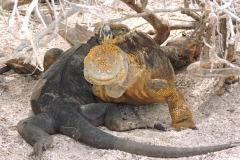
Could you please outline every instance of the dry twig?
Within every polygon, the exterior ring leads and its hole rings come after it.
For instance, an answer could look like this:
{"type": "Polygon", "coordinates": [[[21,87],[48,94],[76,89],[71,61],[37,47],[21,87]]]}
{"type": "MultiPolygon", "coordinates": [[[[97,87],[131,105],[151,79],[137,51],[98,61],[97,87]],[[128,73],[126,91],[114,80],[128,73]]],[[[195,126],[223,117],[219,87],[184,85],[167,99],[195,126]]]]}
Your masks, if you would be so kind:
{"type": "MultiPolygon", "coordinates": [[[[41,47],[45,45],[46,44],[42,43],[38,43],[43,37],[54,29],[57,24],[64,20],[65,17],[63,15],[63,13],[59,15],[58,20],[59,21],[54,20],[51,24],[48,25],[48,27],[42,30],[36,35],[32,38],[34,44],[39,44],[36,46],[41,47]]],[[[14,57],[18,57],[22,55],[24,53],[23,50],[27,48],[30,44],[30,41],[27,41],[19,46],[11,53],[4,57],[1,57],[0,60],[0,64],[4,63],[8,60],[14,57]]],[[[68,17],[72,15],[78,11],[78,8],[73,8],[69,10],[64,14],[67,18],[68,17]]]]}

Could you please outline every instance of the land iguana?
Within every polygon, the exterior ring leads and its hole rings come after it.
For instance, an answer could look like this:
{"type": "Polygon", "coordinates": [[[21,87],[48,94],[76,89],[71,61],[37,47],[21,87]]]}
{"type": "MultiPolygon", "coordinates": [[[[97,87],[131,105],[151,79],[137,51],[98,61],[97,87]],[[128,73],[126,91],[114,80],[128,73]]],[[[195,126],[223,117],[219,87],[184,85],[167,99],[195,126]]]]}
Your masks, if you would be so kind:
{"type": "Polygon", "coordinates": [[[175,76],[173,68],[168,58],[155,41],[146,34],[137,31],[120,37],[115,44],[106,44],[109,42],[105,42],[105,44],[94,47],[91,50],[84,60],[84,75],[87,81],[93,84],[93,94],[106,102],[111,102],[133,104],[147,104],[159,102],[167,102],[172,120],[172,124],[171,128],[178,130],[185,128],[196,128],[192,119],[192,115],[183,97],[175,86],[175,76]]]}
{"type": "Polygon", "coordinates": [[[20,121],[17,125],[18,132],[28,143],[32,145],[37,159],[41,159],[43,150],[50,146],[52,141],[50,135],[60,133],[68,136],[78,141],[93,147],[101,149],[114,149],[136,154],[155,157],[176,157],[191,156],[216,151],[233,147],[237,145],[236,143],[232,143],[208,147],[184,148],[167,147],[140,143],[117,137],[107,133],[96,127],[103,124],[110,129],[115,129],[130,130],[135,128],[139,128],[150,125],[146,122],[138,120],[123,120],[119,111],[115,104],[111,103],[97,103],[96,97],[92,93],[92,85],[85,80],[83,71],[84,69],[84,59],[92,47],[99,45],[98,37],[97,35],[93,37],[85,44],[74,46],[60,55],[57,59],[46,71],[38,82],[33,91],[31,98],[31,103],[32,109],[35,115],[20,121]]]}

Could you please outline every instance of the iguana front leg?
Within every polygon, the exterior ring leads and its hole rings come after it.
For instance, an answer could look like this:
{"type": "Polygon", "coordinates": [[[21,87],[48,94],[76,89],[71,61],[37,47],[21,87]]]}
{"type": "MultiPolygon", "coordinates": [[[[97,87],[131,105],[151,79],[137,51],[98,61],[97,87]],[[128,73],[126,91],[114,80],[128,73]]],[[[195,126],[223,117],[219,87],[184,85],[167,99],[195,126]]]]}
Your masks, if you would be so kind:
{"type": "Polygon", "coordinates": [[[195,124],[192,119],[192,114],[182,95],[176,87],[171,84],[166,80],[160,79],[152,79],[147,82],[147,87],[145,88],[149,89],[146,91],[149,95],[150,96],[157,101],[162,102],[166,102],[168,105],[169,110],[172,121],[172,124],[170,128],[171,128],[175,130],[179,130],[187,128],[196,129],[195,124]]]}

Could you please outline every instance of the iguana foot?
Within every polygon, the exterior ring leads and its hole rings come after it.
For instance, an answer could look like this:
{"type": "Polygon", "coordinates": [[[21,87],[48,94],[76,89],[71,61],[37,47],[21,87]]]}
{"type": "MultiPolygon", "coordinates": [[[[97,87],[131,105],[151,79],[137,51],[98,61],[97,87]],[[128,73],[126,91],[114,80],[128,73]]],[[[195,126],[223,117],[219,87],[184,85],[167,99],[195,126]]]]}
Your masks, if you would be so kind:
{"type": "Polygon", "coordinates": [[[49,148],[52,143],[52,138],[50,137],[44,137],[46,138],[42,138],[40,141],[36,142],[33,146],[35,158],[38,160],[41,160],[42,155],[43,151],[49,148]]]}
{"type": "Polygon", "coordinates": [[[157,123],[155,125],[154,123],[154,128],[158,130],[165,131],[167,131],[167,128],[162,125],[163,124],[157,123]]]}
{"type": "Polygon", "coordinates": [[[187,120],[183,120],[177,123],[172,124],[171,127],[167,128],[170,130],[180,131],[186,129],[191,128],[189,129],[197,130],[197,127],[196,127],[194,122],[192,120],[186,119],[187,120]]]}

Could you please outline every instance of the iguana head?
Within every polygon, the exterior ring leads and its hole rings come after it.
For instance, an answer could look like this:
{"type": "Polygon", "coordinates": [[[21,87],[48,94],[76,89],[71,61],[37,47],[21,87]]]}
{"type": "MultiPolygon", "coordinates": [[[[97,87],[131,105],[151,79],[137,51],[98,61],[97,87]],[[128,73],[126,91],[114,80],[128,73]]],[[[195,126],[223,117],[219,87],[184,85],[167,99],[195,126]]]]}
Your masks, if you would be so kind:
{"type": "Polygon", "coordinates": [[[101,45],[93,47],[85,58],[84,61],[84,75],[86,80],[92,84],[99,85],[110,85],[121,84],[126,78],[128,71],[128,61],[127,57],[123,51],[121,49],[114,45],[110,44],[103,44],[105,45],[101,45]]]}
{"type": "Polygon", "coordinates": [[[101,24],[103,23],[99,23],[95,24],[97,25],[94,29],[93,33],[98,34],[99,34],[100,31],[100,34],[106,35],[106,33],[104,33],[105,29],[104,31],[104,27],[109,27],[111,31],[112,36],[114,36],[111,38],[114,38],[118,36],[124,35],[130,32],[130,28],[126,25],[119,23],[109,23],[106,25],[101,24]]]}
{"type": "Polygon", "coordinates": [[[129,27],[123,24],[119,24],[111,23],[109,25],[111,30],[114,37],[112,38],[118,37],[116,36],[124,35],[130,32],[130,31],[129,27]]]}

